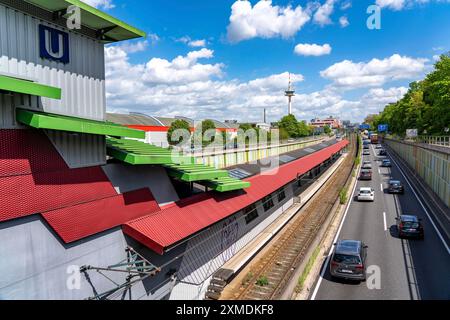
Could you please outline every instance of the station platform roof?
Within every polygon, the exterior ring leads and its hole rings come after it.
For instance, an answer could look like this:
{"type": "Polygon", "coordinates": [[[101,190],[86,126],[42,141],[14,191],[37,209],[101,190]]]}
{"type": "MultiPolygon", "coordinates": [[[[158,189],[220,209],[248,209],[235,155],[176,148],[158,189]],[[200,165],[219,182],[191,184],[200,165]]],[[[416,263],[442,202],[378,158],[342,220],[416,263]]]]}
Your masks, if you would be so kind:
{"type": "Polygon", "coordinates": [[[83,26],[96,31],[99,36],[99,40],[107,43],[132,39],[136,38],[145,37],[146,33],[110,15],[79,0],[26,0],[23,2],[26,2],[41,8],[56,15],[61,12],[64,14],[69,7],[74,5],[81,9],[81,23],[83,26]]]}
{"type": "Polygon", "coordinates": [[[243,181],[252,183],[248,189],[225,194],[212,192],[204,193],[179,201],[173,206],[150,215],[129,222],[123,225],[123,230],[126,234],[162,255],[165,251],[214,224],[234,214],[274,192],[325,161],[348,145],[348,141],[344,140],[298,159],[285,164],[274,170],[273,174],[268,173],[256,175],[243,181]]]}

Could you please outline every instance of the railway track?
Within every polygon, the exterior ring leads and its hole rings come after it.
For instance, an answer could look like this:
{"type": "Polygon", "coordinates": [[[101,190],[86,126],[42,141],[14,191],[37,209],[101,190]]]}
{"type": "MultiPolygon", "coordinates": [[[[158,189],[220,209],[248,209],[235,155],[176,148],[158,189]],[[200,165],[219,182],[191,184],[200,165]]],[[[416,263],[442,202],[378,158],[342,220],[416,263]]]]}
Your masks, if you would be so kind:
{"type": "MultiPolygon", "coordinates": [[[[291,277],[296,268],[304,257],[320,228],[328,217],[339,196],[339,191],[345,186],[351,175],[354,164],[354,156],[348,156],[336,172],[321,190],[319,196],[314,197],[301,215],[296,218],[288,225],[279,238],[251,269],[238,291],[233,293],[233,297],[237,300],[271,300],[279,298],[282,294],[291,277]]],[[[356,139],[353,135],[351,141],[349,155],[355,154],[356,150],[356,139]]]]}

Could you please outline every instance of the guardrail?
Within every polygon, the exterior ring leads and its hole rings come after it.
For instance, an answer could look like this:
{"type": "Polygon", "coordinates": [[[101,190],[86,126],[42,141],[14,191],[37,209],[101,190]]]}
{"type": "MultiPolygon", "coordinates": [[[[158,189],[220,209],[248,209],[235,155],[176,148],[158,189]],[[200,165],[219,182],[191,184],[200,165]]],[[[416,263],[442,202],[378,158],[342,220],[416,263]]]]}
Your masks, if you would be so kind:
{"type": "Polygon", "coordinates": [[[450,148],[450,136],[419,136],[417,140],[421,143],[424,143],[432,145],[448,147],[450,148]]]}

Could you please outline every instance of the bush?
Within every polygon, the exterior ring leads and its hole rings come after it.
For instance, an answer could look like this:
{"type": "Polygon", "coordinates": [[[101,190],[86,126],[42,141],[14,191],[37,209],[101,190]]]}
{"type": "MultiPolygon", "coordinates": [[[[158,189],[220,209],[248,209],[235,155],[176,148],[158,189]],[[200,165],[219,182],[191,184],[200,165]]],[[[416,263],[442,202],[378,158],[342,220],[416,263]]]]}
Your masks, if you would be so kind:
{"type": "Polygon", "coordinates": [[[177,140],[172,140],[172,136],[174,132],[175,131],[180,129],[187,130],[187,132],[190,132],[190,126],[188,122],[184,120],[180,119],[176,120],[171,124],[171,125],[167,133],[167,139],[170,145],[176,145],[182,142],[182,137],[181,137],[177,140]]]}
{"type": "Polygon", "coordinates": [[[256,284],[259,286],[263,287],[269,285],[269,282],[267,277],[266,276],[262,276],[257,280],[256,284]]]}
{"type": "Polygon", "coordinates": [[[340,200],[340,204],[343,205],[347,202],[347,190],[344,188],[340,190],[339,196],[340,200]]]}

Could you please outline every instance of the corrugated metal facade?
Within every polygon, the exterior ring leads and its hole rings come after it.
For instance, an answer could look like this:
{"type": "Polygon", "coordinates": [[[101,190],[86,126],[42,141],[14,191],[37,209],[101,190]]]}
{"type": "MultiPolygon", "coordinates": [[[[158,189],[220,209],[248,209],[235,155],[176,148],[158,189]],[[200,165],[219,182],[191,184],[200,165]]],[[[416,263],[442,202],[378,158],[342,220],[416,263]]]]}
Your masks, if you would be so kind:
{"type": "Polygon", "coordinates": [[[39,52],[39,24],[47,25],[57,29],[61,28],[4,6],[0,4],[0,72],[36,80],[39,83],[62,88],[62,100],[24,96],[19,94],[14,95],[15,105],[41,109],[45,111],[100,120],[104,120],[106,111],[105,88],[104,46],[100,42],[78,34],[70,33],[70,63],[64,64],[41,59],[39,52]]]}
{"type": "Polygon", "coordinates": [[[0,92],[0,128],[9,129],[17,127],[14,114],[15,112],[13,105],[13,96],[9,94],[1,94],[0,92]]]}
{"type": "MultiPolygon", "coordinates": [[[[15,107],[21,107],[78,117],[99,120],[104,120],[106,111],[105,88],[104,47],[102,43],[79,34],[70,33],[70,63],[66,64],[54,62],[40,58],[39,45],[39,24],[47,25],[57,29],[61,28],[31,16],[4,6],[0,4],[0,73],[32,80],[39,83],[57,87],[62,89],[62,99],[58,100],[20,94],[0,94],[0,128],[23,128],[15,121],[15,107]]],[[[74,135],[63,132],[47,131],[48,136],[68,165],[73,168],[101,165],[106,164],[106,146],[104,137],[84,134],[74,135]]]]}

